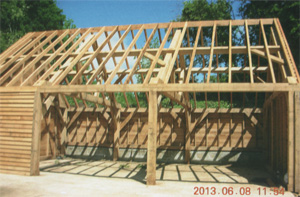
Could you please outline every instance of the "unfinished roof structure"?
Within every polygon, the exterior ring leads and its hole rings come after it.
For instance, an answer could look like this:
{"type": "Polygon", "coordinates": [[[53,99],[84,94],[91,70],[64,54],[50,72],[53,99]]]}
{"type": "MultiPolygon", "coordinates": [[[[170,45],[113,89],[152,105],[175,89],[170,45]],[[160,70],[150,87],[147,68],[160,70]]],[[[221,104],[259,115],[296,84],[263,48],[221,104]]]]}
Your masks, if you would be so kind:
{"type": "Polygon", "coordinates": [[[120,158],[120,148],[147,149],[147,184],[155,184],[157,149],[171,149],[183,151],[185,163],[193,161],[193,153],[199,150],[238,151],[256,150],[264,153],[267,159],[264,164],[273,172],[288,173],[288,190],[299,191],[300,163],[299,159],[300,143],[300,125],[296,120],[299,116],[299,104],[300,78],[285,36],[278,19],[251,19],[247,20],[233,20],[178,22],[151,24],[111,26],[81,29],[71,29],[28,33],[0,55],[0,172],[34,175],[39,173],[39,161],[42,156],[65,154],[67,145],[108,147],[113,149],[112,159],[116,160],[120,158]],[[51,153],[51,139],[44,139],[44,129],[48,135],[55,131],[54,148],[51,153]],[[168,131],[162,124],[171,125],[168,131]],[[147,127],[141,127],[143,120],[147,127]]]}

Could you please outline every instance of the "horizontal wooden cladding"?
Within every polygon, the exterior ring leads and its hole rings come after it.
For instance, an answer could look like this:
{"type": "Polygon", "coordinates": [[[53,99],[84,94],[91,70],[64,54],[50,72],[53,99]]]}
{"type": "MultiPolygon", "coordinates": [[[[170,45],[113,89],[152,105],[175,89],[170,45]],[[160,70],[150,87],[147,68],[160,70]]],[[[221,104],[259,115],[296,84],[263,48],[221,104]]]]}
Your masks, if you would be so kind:
{"type": "Polygon", "coordinates": [[[27,170],[25,171],[23,170],[19,171],[8,169],[9,170],[5,169],[0,169],[0,173],[10,174],[14,174],[28,176],[30,175],[29,169],[27,172],[27,170]]]}
{"type": "Polygon", "coordinates": [[[28,171],[30,171],[30,167],[23,166],[23,167],[18,166],[14,166],[10,164],[7,163],[3,164],[0,163],[0,171],[3,170],[9,170],[13,173],[11,174],[16,174],[12,172],[16,171],[20,171],[20,173],[30,172],[28,171]]]}
{"type": "Polygon", "coordinates": [[[273,172],[277,172],[281,174],[285,174],[288,170],[288,142],[289,144],[288,137],[288,117],[287,94],[274,94],[268,98],[268,102],[264,105],[265,112],[264,116],[265,120],[265,127],[266,131],[265,136],[266,134],[268,140],[265,144],[265,148],[267,151],[267,165],[273,172]]]}
{"type": "Polygon", "coordinates": [[[30,162],[30,159],[22,158],[17,158],[5,157],[1,156],[0,159],[0,161],[5,162],[26,162],[24,163],[29,162],[30,162]]]}
{"type": "Polygon", "coordinates": [[[34,93],[30,92],[0,92],[0,172],[6,173],[26,175],[30,175],[31,160],[32,142],[33,109],[34,101],[34,93]]]}
{"type": "Polygon", "coordinates": [[[23,146],[31,146],[31,142],[27,142],[13,141],[0,141],[0,146],[3,145],[8,145],[23,146]]]}
{"type": "Polygon", "coordinates": [[[0,96],[0,101],[3,100],[7,99],[14,100],[32,100],[32,101],[34,100],[34,96],[30,94],[18,95],[17,96],[12,94],[12,95],[7,94],[7,93],[5,94],[1,93],[0,96]]]}
{"type": "MultiPolygon", "coordinates": [[[[262,119],[259,109],[256,114],[254,110],[246,112],[251,114],[252,119],[249,119],[245,114],[240,112],[230,113],[213,113],[213,111],[201,120],[202,113],[192,113],[192,124],[193,130],[191,136],[191,150],[208,149],[210,148],[215,149],[222,148],[233,149],[256,150],[262,148],[263,137],[262,132],[258,129],[262,119]]],[[[113,128],[111,124],[110,116],[95,111],[93,112],[83,112],[68,130],[68,145],[89,146],[112,147],[113,133],[113,128]]],[[[176,112],[172,112],[159,113],[158,121],[157,142],[157,148],[161,148],[183,150],[185,142],[185,124],[184,113],[180,109],[176,112]]],[[[148,132],[148,117],[147,112],[137,112],[123,128],[120,132],[119,141],[120,139],[120,148],[146,148],[148,132]]],[[[130,112],[121,112],[120,122],[124,121],[130,112]]],[[[69,112],[71,118],[74,112],[69,112]]]]}
{"type": "MultiPolygon", "coordinates": [[[[259,148],[252,148],[250,147],[246,149],[245,148],[241,148],[223,147],[191,147],[191,151],[248,151],[246,152],[251,151],[255,152],[257,151],[261,151],[261,149],[259,148]]],[[[92,143],[80,142],[70,142],[66,145],[72,146],[76,146],[91,147],[99,147],[112,148],[113,146],[114,145],[110,144],[92,143]]],[[[121,143],[120,148],[145,149],[147,148],[147,144],[140,145],[130,144],[126,145],[121,143]]],[[[185,150],[184,147],[185,146],[157,146],[157,149],[164,150],[185,150]]]]}
{"type": "Polygon", "coordinates": [[[13,149],[1,149],[0,152],[3,153],[8,153],[21,154],[25,154],[30,155],[31,154],[31,150],[27,150],[13,149]]]}
{"type": "Polygon", "coordinates": [[[41,128],[40,149],[40,160],[44,158],[50,158],[54,159],[57,155],[63,154],[62,149],[65,147],[64,144],[61,146],[63,140],[62,127],[62,121],[58,115],[58,111],[59,110],[54,107],[50,107],[47,113],[46,113],[41,121],[41,128]]]}
{"type": "Polygon", "coordinates": [[[8,152],[1,152],[0,150],[0,157],[3,158],[16,158],[25,159],[29,159],[29,160],[31,159],[31,155],[29,154],[22,154],[16,153],[12,152],[14,153],[8,152]]]}
{"type": "Polygon", "coordinates": [[[5,166],[9,166],[13,167],[11,166],[22,167],[29,168],[30,167],[30,163],[26,162],[27,163],[17,162],[13,162],[7,161],[9,162],[0,160],[0,165],[5,166]]]}
{"type": "Polygon", "coordinates": [[[31,138],[32,137],[32,133],[20,133],[6,132],[2,132],[1,131],[0,136],[4,136],[5,138],[5,136],[14,137],[18,137],[31,138]]]}
{"type": "Polygon", "coordinates": [[[16,98],[15,99],[23,98],[23,97],[27,99],[28,98],[34,99],[34,92],[36,91],[37,87],[32,87],[31,91],[14,91],[11,89],[13,91],[2,91],[0,95],[2,97],[16,98]]]}
{"type": "Polygon", "coordinates": [[[22,129],[22,128],[27,130],[28,129],[32,129],[32,125],[27,124],[29,125],[23,124],[19,124],[15,121],[14,123],[2,123],[2,121],[1,119],[0,126],[3,128],[13,128],[22,129]]]}
{"type": "Polygon", "coordinates": [[[2,145],[0,142],[0,149],[7,149],[18,150],[22,150],[26,151],[31,150],[31,146],[27,146],[21,145],[23,146],[13,145],[2,145]]]}
{"type": "Polygon", "coordinates": [[[0,112],[0,120],[11,120],[20,121],[31,120],[32,122],[33,118],[31,113],[31,116],[18,115],[14,115],[13,113],[10,115],[2,115],[0,112]]]}
{"type": "Polygon", "coordinates": [[[4,111],[3,112],[3,108],[1,112],[0,110],[0,116],[6,116],[8,119],[10,116],[14,116],[18,118],[18,117],[23,118],[21,117],[27,118],[28,116],[32,118],[33,112],[33,110],[29,111],[15,111],[15,112],[10,110],[4,111]]]}
{"type": "Polygon", "coordinates": [[[34,100],[24,100],[26,99],[18,100],[8,99],[4,99],[0,98],[0,105],[3,104],[33,104],[34,102],[34,100]]]}
{"type": "Polygon", "coordinates": [[[3,108],[1,107],[6,108],[33,108],[33,103],[29,104],[22,104],[8,103],[9,104],[5,103],[0,103],[0,108],[3,108]]]}
{"type": "Polygon", "coordinates": [[[0,112],[22,112],[20,113],[25,112],[33,112],[33,108],[21,108],[7,107],[1,107],[0,110],[0,112]]]}
{"type": "Polygon", "coordinates": [[[33,140],[31,138],[19,137],[14,137],[0,136],[0,141],[7,141],[5,140],[11,141],[15,141],[26,142],[30,142],[33,140]]]}
{"type": "Polygon", "coordinates": [[[12,120],[2,119],[1,121],[1,125],[4,124],[13,124],[24,125],[28,125],[32,126],[32,119],[31,121],[29,120],[12,120]]]}

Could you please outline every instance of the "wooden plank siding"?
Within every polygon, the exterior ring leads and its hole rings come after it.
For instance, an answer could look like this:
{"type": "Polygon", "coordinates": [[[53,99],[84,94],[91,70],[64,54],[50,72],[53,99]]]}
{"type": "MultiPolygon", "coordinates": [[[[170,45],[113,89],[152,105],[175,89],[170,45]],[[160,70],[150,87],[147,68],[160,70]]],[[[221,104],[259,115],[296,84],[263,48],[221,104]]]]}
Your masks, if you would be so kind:
{"type": "MultiPolygon", "coordinates": [[[[262,118],[262,113],[252,113],[251,115],[257,118],[259,122],[253,123],[244,113],[210,113],[200,122],[197,120],[202,117],[202,113],[191,113],[191,125],[193,129],[191,135],[190,142],[191,150],[200,150],[204,148],[239,148],[247,150],[260,149],[263,147],[263,133],[259,129],[257,124],[261,124],[262,118]]],[[[107,111],[109,119],[105,119],[101,112],[83,112],[68,130],[68,145],[95,146],[112,147],[113,141],[113,125],[107,111]]],[[[169,113],[158,113],[157,130],[157,148],[166,149],[164,148],[183,150],[185,145],[185,131],[186,129],[184,112],[177,112],[177,120],[169,113]]],[[[147,148],[148,122],[148,112],[137,112],[120,132],[120,148],[147,148]]],[[[130,113],[128,112],[121,112],[121,123],[130,113]]],[[[76,112],[69,112],[71,117],[76,112]]]]}
{"type": "Polygon", "coordinates": [[[33,133],[33,120],[34,110],[33,108],[35,96],[34,92],[30,92],[22,93],[23,92],[5,93],[1,92],[0,95],[0,173],[7,173],[25,175],[34,175],[31,171],[32,163],[31,165],[31,160],[33,133]]]}
{"type": "Polygon", "coordinates": [[[57,110],[53,107],[50,107],[50,108],[47,112],[43,117],[41,121],[41,127],[40,148],[40,160],[43,160],[53,158],[61,154],[61,148],[62,150],[61,144],[62,132],[61,134],[62,128],[62,124],[60,119],[59,118],[57,110]]]}

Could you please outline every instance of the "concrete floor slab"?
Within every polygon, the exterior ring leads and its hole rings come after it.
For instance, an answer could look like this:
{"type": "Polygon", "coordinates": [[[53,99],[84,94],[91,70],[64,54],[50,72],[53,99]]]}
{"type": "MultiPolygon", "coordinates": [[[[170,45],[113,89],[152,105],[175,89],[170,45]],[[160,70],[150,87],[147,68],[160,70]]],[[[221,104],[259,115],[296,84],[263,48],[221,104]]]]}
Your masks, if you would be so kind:
{"type": "MultiPolygon", "coordinates": [[[[267,187],[266,179],[271,177],[264,169],[254,168],[240,167],[228,165],[199,165],[193,164],[189,165],[185,164],[157,164],[156,176],[157,184],[151,192],[173,196],[173,189],[167,187],[165,188],[170,190],[169,193],[163,192],[157,188],[161,185],[167,186],[169,184],[165,182],[170,182],[175,183],[173,187],[176,187],[182,183],[188,182],[192,184],[187,186],[189,191],[193,194],[193,188],[197,186],[207,185],[210,187],[219,187],[219,185],[232,186],[238,188],[238,184],[244,187],[250,186],[257,182],[257,187],[267,187]]],[[[140,191],[145,191],[144,189],[148,190],[149,187],[145,185],[146,181],[146,164],[143,162],[119,162],[100,160],[102,161],[89,161],[77,159],[73,159],[67,163],[43,169],[41,174],[43,176],[45,172],[47,176],[52,177],[52,174],[57,174],[58,178],[62,174],[67,174],[81,177],[89,183],[89,178],[95,178],[100,179],[97,181],[103,181],[107,179],[116,180],[117,185],[121,179],[125,185],[131,185],[132,180],[133,181],[132,185],[141,184],[146,187],[140,191]]],[[[138,195],[141,193],[130,191],[125,194],[138,195]]],[[[186,194],[188,193],[179,191],[175,193],[177,196],[181,194],[186,194]]],[[[121,188],[128,190],[129,189],[122,184],[121,188]]],[[[64,182],[63,180],[62,184],[71,184],[68,182],[64,182]]],[[[61,181],[59,178],[55,181],[61,181]]],[[[74,191],[67,191],[72,193],[74,191]]],[[[73,182],[72,182],[74,184],[78,184],[73,182]]]]}
{"type": "MultiPolygon", "coordinates": [[[[249,187],[251,190],[251,196],[259,196],[258,189],[263,187],[261,185],[253,184],[236,184],[214,183],[192,182],[170,181],[157,181],[156,186],[148,186],[141,182],[131,179],[110,178],[90,176],[78,175],[63,173],[59,173],[41,172],[41,176],[24,176],[4,174],[0,174],[0,197],[13,197],[17,196],[28,197],[36,196],[51,197],[56,197],[69,196],[76,197],[87,196],[91,197],[98,196],[172,196],[194,196],[195,187],[208,187],[210,188],[215,187],[218,195],[215,196],[221,196],[222,188],[234,187],[233,188],[235,196],[240,196],[242,195],[237,195],[241,187],[249,187]]],[[[267,196],[274,196],[270,188],[266,186],[267,196]]],[[[285,192],[285,197],[293,197],[294,195],[289,192],[285,192]]],[[[200,196],[210,196],[205,194],[200,196]]]]}
{"type": "Polygon", "coordinates": [[[105,168],[104,166],[95,166],[93,167],[88,169],[80,173],[80,174],[93,176],[105,168]]]}

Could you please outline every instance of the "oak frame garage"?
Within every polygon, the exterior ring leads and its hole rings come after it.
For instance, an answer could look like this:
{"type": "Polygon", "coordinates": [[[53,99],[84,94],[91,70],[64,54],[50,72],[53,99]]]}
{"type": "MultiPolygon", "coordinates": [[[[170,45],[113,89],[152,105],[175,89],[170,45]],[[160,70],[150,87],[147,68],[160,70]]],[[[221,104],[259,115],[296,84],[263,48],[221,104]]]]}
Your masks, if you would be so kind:
{"type": "Polygon", "coordinates": [[[0,172],[30,175],[38,175],[40,157],[47,158],[65,153],[66,146],[72,144],[71,136],[82,135],[85,141],[76,141],[75,144],[82,143],[89,146],[111,147],[113,151],[112,159],[118,160],[120,148],[147,148],[147,184],[155,184],[157,148],[183,150],[185,162],[190,163],[193,151],[201,150],[208,151],[212,150],[223,151],[256,149],[265,153],[267,158],[266,165],[273,173],[280,171],[281,175],[288,174],[288,190],[300,192],[299,153],[300,145],[299,106],[300,79],[297,69],[278,19],[251,19],[245,20],[201,21],[100,27],[94,28],[61,30],[29,33],[1,54],[0,61],[0,157],[0,172]],[[85,126],[83,134],[72,130],[84,114],[84,124],[93,126],[85,126]],[[136,124],[139,129],[143,119],[147,126],[137,132],[131,137],[129,124],[136,124]],[[51,132],[55,133],[53,148],[49,137],[51,132]],[[161,129],[160,124],[169,125],[170,129],[161,129]],[[226,108],[222,103],[224,98],[228,99],[226,108]],[[251,97],[254,105],[246,105],[251,97]],[[125,103],[118,103],[120,94],[125,103]],[[49,139],[43,140],[44,130],[49,139]],[[166,98],[170,107],[164,104],[166,98]],[[146,68],[143,60],[149,63],[146,68]],[[212,97],[217,99],[211,102],[212,97]],[[131,140],[135,138],[143,140],[131,140]]]}

